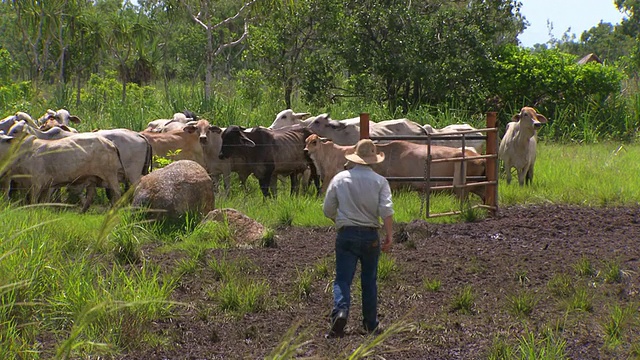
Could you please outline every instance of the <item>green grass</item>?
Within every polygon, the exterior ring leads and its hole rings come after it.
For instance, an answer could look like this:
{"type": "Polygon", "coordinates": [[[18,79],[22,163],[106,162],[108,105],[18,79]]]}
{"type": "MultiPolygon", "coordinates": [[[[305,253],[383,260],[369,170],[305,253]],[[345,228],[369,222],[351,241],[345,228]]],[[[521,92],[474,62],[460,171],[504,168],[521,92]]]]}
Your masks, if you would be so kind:
{"type": "Polygon", "coordinates": [[[378,264],[377,277],[379,281],[384,281],[389,279],[394,273],[398,272],[398,267],[396,263],[395,259],[386,253],[381,253],[378,264]]]}
{"type": "Polygon", "coordinates": [[[303,299],[307,299],[311,294],[312,285],[313,281],[313,275],[311,271],[307,270],[300,271],[299,269],[296,269],[297,275],[294,284],[295,294],[298,298],[303,299]]]}
{"type": "MultiPolygon", "coordinates": [[[[167,317],[177,305],[169,300],[174,289],[183,279],[208,271],[215,283],[207,296],[216,305],[207,311],[229,312],[234,315],[264,311],[277,302],[283,302],[281,295],[272,296],[269,282],[245,276],[254,265],[248,260],[225,261],[224,251],[234,243],[227,224],[200,224],[199,216],[190,214],[173,223],[146,223],[125,208],[107,212],[101,207],[92,207],[87,214],[79,214],[76,209],[40,206],[24,208],[0,200],[0,215],[3,225],[0,244],[0,358],[84,358],[113,355],[142,344],[162,344],[163,340],[148,331],[152,322],[167,317]],[[168,271],[144,260],[148,246],[156,246],[159,252],[179,252],[184,256],[168,271]],[[39,354],[38,341],[42,336],[60,339],[55,349],[39,354]],[[223,252],[217,259],[207,255],[213,248],[223,252]]],[[[538,204],[570,204],[580,206],[637,206],[640,202],[640,144],[609,142],[586,144],[560,144],[540,141],[533,185],[523,188],[500,180],[499,206],[538,204]]],[[[636,343],[628,344],[625,331],[639,321],[625,306],[612,305],[604,318],[593,305],[593,289],[584,287],[585,278],[595,278],[607,284],[623,285],[625,271],[617,261],[604,261],[598,272],[587,257],[572,265],[578,280],[566,274],[553,274],[545,289],[565,305],[565,310],[595,314],[605,343],[612,347],[626,346],[625,353],[631,358],[639,358],[640,348],[636,343]]],[[[256,180],[250,177],[247,192],[234,183],[230,195],[217,198],[217,206],[234,208],[267,226],[262,246],[276,246],[276,229],[285,226],[333,226],[322,214],[322,199],[311,194],[291,198],[287,183],[278,183],[279,197],[263,200],[256,180]]],[[[144,97],[144,89],[138,94],[131,94],[131,103],[119,107],[96,104],[78,129],[86,131],[96,128],[127,127],[139,130],[151,119],[165,117],[185,108],[196,109],[201,99],[173,99],[170,105],[155,107],[154,99],[144,97]]],[[[556,332],[525,332],[515,345],[497,342],[490,358],[542,359],[563,358],[565,344],[556,332]]],[[[216,104],[217,125],[226,125],[234,119],[247,119],[243,125],[269,125],[278,105],[267,105],[245,112],[231,104],[216,104]]],[[[301,297],[310,296],[313,282],[327,283],[332,277],[333,259],[328,257],[299,272],[295,292],[301,297]]],[[[393,197],[396,222],[407,222],[424,216],[426,203],[423,195],[413,192],[396,192],[393,197]]],[[[465,287],[444,303],[456,312],[464,314],[474,313],[476,298],[472,287],[465,287]]],[[[447,212],[462,208],[452,195],[436,194],[430,198],[430,213],[447,212]]],[[[513,314],[530,315],[536,304],[530,294],[511,296],[513,314]]],[[[399,269],[394,257],[383,254],[379,268],[379,280],[388,282],[399,269]]],[[[447,111],[439,119],[422,113],[421,121],[444,125],[448,122],[466,122],[463,114],[447,111]]],[[[462,215],[427,220],[436,223],[471,221],[487,216],[483,211],[469,211],[462,215]]],[[[306,337],[294,337],[292,342],[280,349],[274,349],[274,358],[306,343],[306,337]]],[[[474,258],[467,268],[470,275],[479,274],[491,268],[474,258]]],[[[370,353],[370,344],[381,345],[383,338],[374,343],[368,343],[344,358],[358,358],[370,353]]],[[[346,105],[331,114],[337,119],[358,115],[346,105]]],[[[437,279],[424,279],[422,286],[429,291],[439,291],[442,283],[437,279]]],[[[371,107],[359,111],[370,111],[374,119],[393,116],[387,110],[371,107]]],[[[531,283],[526,271],[516,270],[516,280],[524,287],[531,283]]],[[[207,108],[202,115],[213,116],[214,110],[207,108]]],[[[479,203],[477,197],[470,195],[471,204],[479,203]]],[[[209,316],[203,309],[200,316],[209,316]]]]}
{"type": "Polygon", "coordinates": [[[270,299],[270,288],[267,282],[259,281],[246,281],[242,278],[236,278],[224,283],[211,297],[217,301],[219,308],[223,311],[238,315],[242,315],[246,313],[262,312],[266,310],[270,299]]]}
{"type": "Polygon", "coordinates": [[[566,342],[557,332],[546,328],[542,335],[538,335],[532,331],[526,331],[519,339],[518,345],[516,350],[517,354],[514,358],[516,359],[539,360],[559,360],[568,358],[565,356],[566,342]]]}
{"type": "Polygon", "coordinates": [[[612,283],[618,283],[622,282],[623,278],[623,273],[620,267],[620,263],[617,261],[608,260],[603,262],[604,266],[602,274],[605,282],[612,283]]]}
{"type": "Polygon", "coordinates": [[[610,206],[635,205],[640,203],[640,184],[635,180],[640,172],[640,146],[610,142],[586,145],[568,144],[559,144],[540,142],[538,147],[533,186],[519,187],[517,182],[507,185],[502,177],[499,186],[499,205],[558,203],[588,206],[610,206]]]}
{"type": "Polygon", "coordinates": [[[579,287],[575,291],[566,301],[566,309],[569,311],[582,311],[589,312],[593,311],[593,295],[588,292],[586,288],[579,287]]]}

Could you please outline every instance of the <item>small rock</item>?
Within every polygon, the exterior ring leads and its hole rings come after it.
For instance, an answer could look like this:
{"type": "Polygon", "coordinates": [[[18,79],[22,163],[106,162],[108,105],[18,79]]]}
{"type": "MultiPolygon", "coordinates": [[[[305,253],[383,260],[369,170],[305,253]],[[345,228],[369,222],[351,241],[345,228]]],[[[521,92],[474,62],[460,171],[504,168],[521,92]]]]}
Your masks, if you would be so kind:
{"type": "Polygon", "coordinates": [[[228,223],[229,229],[231,231],[233,239],[239,248],[247,248],[258,247],[268,245],[271,247],[275,247],[275,238],[268,244],[263,244],[266,228],[258,222],[235,209],[226,208],[224,209],[216,209],[208,213],[202,222],[214,221],[219,222],[224,222],[228,223]]]}

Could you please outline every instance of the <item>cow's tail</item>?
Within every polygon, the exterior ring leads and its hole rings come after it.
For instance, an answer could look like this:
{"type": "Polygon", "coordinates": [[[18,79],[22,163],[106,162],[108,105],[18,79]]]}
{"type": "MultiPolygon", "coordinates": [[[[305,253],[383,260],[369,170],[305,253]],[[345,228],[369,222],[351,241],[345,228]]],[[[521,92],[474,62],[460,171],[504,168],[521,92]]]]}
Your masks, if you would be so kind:
{"type": "Polygon", "coordinates": [[[124,174],[125,174],[124,178],[127,179],[128,179],[128,175],[126,171],[126,167],[125,167],[121,157],[121,154],[119,149],[114,143],[114,147],[115,147],[119,162],[120,165],[124,174]]]}
{"type": "Polygon", "coordinates": [[[147,138],[141,135],[139,135],[145,142],[147,146],[146,145],[146,150],[144,166],[143,165],[142,174],[143,176],[149,174],[152,170],[153,161],[152,160],[152,148],[147,138]]]}

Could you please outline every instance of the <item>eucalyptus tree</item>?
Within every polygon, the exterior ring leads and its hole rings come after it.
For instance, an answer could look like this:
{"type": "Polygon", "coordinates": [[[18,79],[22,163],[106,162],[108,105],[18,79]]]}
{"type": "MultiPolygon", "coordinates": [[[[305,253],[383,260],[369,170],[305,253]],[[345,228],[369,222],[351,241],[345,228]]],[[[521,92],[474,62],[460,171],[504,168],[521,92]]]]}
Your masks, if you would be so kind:
{"type": "Polygon", "coordinates": [[[110,52],[116,58],[118,71],[122,82],[122,102],[126,101],[126,86],[130,79],[130,73],[128,65],[129,60],[133,57],[141,58],[146,46],[154,40],[154,31],[153,24],[144,13],[131,6],[115,7],[113,3],[104,3],[104,7],[107,11],[107,30],[104,37],[106,45],[110,52]]]}
{"type": "Polygon", "coordinates": [[[96,6],[94,6],[92,1],[87,1],[84,5],[69,21],[70,35],[73,40],[69,43],[67,53],[69,54],[67,62],[68,74],[73,73],[73,81],[75,81],[76,99],[76,104],[80,104],[80,96],[82,87],[86,82],[90,76],[91,72],[98,72],[103,67],[105,58],[106,42],[105,35],[107,34],[105,17],[96,6]]]}
{"type": "Polygon", "coordinates": [[[30,78],[39,81],[43,80],[51,67],[51,47],[56,45],[55,39],[59,34],[61,30],[62,15],[67,1],[63,0],[40,1],[18,0],[10,1],[10,3],[16,15],[15,21],[15,26],[19,33],[20,41],[19,50],[29,62],[30,70],[30,78]]]}
{"type": "Polygon", "coordinates": [[[282,89],[283,99],[287,108],[292,108],[292,94],[301,83],[307,92],[309,101],[324,99],[323,95],[333,82],[335,58],[325,44],[335,40],[334,35],[329,32],[335,29],[335,24],[343,6],[339,2],[328,0],[277,1],[267,15],[258,18],[252,27],[249,42],[249,58],[252,59],[269,81],[282,89]]]}
{"type": "Polygon", "coordinates": [[[233,1],[211,0],[173,0],[183,7],[195,25],[204,31],[206,40],[205,51],[205,100],[210,101],[212,97],[212,88],[215,58],[225,51],[241,44],[247,37],[253,9],[260,2],[266,2],[266,0],[233,1]]]}

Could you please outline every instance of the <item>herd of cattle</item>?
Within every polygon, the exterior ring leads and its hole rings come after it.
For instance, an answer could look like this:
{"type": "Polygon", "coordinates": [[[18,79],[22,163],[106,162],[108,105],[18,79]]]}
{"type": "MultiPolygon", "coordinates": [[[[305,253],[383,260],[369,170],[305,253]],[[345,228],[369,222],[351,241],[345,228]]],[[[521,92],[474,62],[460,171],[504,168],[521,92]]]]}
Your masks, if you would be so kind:
{"type": "MultiPolygon", "coordinates": [[[[269,127],[246,128],[235,125],[224,128],[213,125],[189,111],[174,114],[172,118],[152,120],[142,132],[125,129],[114,129],[80,133],[70,126],[82,120],[63,109],[49,110],[36,120],[22,111],[0,120],[0,186],[7,195],[16,189],[26,189],[30,203],[46,201],[54,189],[66,186],[70,193],[87,191],[81,210],[86,211],[96,193],[96,186],[105,188],[112,204],[120,198],[122,184],[127,188],[136,184],[153,169],[153,156],[195,161],[205,168],[213,180],[212,186],[217,186],[221,176],[225,191],[229,190],[231,173],[237,173],[243,185],[251,174],[257,178],[264,196],[275,195],[278,175],[290,177],[292,194],[297,192],[300,182],[307,187],[312,180],[319,194],[323,193],[332,177],[346,167],[344,155],[352,151],[360,136],[360,118],[332,120],[327,113],[312,117],[310,113],[296,113],[289,109],[280,112],[269,127]]],[[[375,171],[387,177],[424,177],[426,156],[439,159],[479,156],[484,146],[481,133],[467,124],[454,124],[438,130],[403,118],[369,123],[370,137],[403,135],[424,136],[431,134],[449,134],[432,141],[429,150],[424,140],[395,140],[378,142],[379,151],[385,152],[385,161],[374,166],[375,171]]],[[[511,179],[511,168],[516,167],[520,185],[532,180],[536,149],[536,133],[541,124],[548,120],[532,108],[526,107],[510,121],[500,143],[499,156],[503,161],[509,183],[511,179]]],[[[452,177],[456,179],[461,168],[458,162],[435,162],[430,169],[431,177],[452,177]]],[[[466,176],[483,176],[486,158],[479,157],[466,162],[466,176]]],[[[425,188],[425,181],[391,183],[393,187],[425,188]]],[[[483,198],[483,187],[475,187],[471,190],[483,198]]]]}

